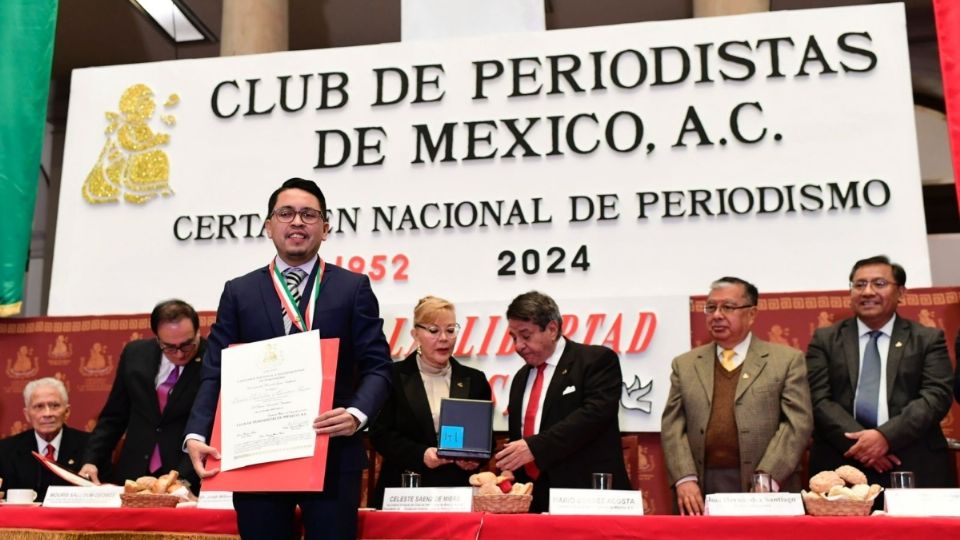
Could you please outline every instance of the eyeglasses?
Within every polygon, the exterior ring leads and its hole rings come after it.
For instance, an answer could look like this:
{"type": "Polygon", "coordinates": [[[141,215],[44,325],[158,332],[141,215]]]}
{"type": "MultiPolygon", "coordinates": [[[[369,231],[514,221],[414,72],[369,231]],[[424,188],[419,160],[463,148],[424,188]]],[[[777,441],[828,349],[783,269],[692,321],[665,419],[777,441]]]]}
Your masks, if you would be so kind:
{"type": "Polygon", "coordinates": [[[721,315],[726,315],[731,314],[738,310],[751,308],[756,306],[751,304],[743,305],[721,304],[723,305],[710,304],[706,304],[703,309],[703,312],[707,315],[711,315],[719,311],[721,315]]]}
{"type": "Polygon", "coordinates": [[[850,283],[851,289],[858,292],[862,292],[869,284],[875,290],[882,290],[892,285],[899,285],[895,282],[889,281],[883,278],[877,278],[870,280],[859,280],[850,283]]]}
{"type": "Polygon", "coordinates": [[[443,328],[433,325],[414,324],[414,326],[429,333],[432,338],[437,339],[440,337],[441,333],[451,339],[457,337],[461,326],[457,324],[443,328]]]}
{"type": "Polygon", "coordinates": [[[273,211],[271,215],[278,221],[282,223],[289,223],[293,221],[296,215],[300,215],[301,221],[305,224],[314,224],[321,220],[322,213],[318,210],[311,208],[305,208],[298,210],[288,206],[284,206],[273,211]]]}
{"type": "Polygon", "coordinates": [[[194,350],[197,346],[197,341],[195,337],[178,345],[164,343],[158,339],[158,344],[164,353],[170,355],[176,354],[178,351],[188,354],[194,350]]]}

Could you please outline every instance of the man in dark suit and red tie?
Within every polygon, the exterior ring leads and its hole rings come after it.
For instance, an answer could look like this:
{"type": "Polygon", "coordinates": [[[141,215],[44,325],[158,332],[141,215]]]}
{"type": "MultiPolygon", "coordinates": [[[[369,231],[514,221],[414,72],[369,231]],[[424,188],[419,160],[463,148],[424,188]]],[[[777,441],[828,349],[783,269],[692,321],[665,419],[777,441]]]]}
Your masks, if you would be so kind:
{"type": "Polygon", "coordinates": [[[307,538],[355,538],[362,472],[368,463],[359,431],[377,414],[390,392],[391,374],[389,348],[383,332],[378,303],[367,276],[329,264],[318,257],[319,248],[329,232],[326,201],[319,187],[312,181],[292,177],[270,195],[265,230],[277,249],[268,265],[225,283],[203,364],[201,387],[187,426],[185,445],[201,478],[219,471],[205,471],[202,462],[209,454],[219,458],[218,450],[208,445],[220,390],[221,351],[228,345],[261,341],[301,331],[318,330],[321,338],[340,338],[332,409],[321,414],[312,422],[316,433],[330,435],[324,492],[234,493],[239,532],[244,539],[300,538],[294,527],[295,508],[299,505],[307,538]]]}
{"type": "Polygon", "coordinates": [[[889,470],[914,471],[917,488],[953,487],[957,484],[954,460],[939,424],[951,405],[952,372],[943,331],[921,325],[897,315],[897,308],[905,293],[906,271],[883,255],[856,262],[850,274],[851,308],[856,316],[815,332],[807,352],[807,368],[814,414],[814,441],[810,452],[809,469],[811,474],[849,464],[863,469],[870,482],[889,486],[889,470]]]}
{"type": "Polygon", "coordinates": [[[508,328],[518,353],[526,363],[516,374],[511,385],[509,401],[509,441],[496,457],[498,469],[514,471],[518,481],[534,481],[532,513],[549,510],[549,488],[592,488],[592,473],[612,473],[614,489],[631,489],[623,457],[618,417],[622,378],[619,357],[607,347],[579,344],[562,336],[562,318],[556,302],[544,293],[532,291],[514,298],[507,310],[508,328]]]}
{"type": "Polygon", "coordinates": [[[205,341],[199,336],[199,317],[193,307],[181,300],[173,299],[158,303],[151,312],[150,325],[156,338],[131,341],[122,351],[113,386],[100,414],[86,450],[80,475],[97,483],[102,480],[121,485],[128,479],[133,480],[141,476],[165,474],[174,469],[189,482],[194,492],[199,490],[199,482],[188,456],[182,452],[183,433],[200,383],[201,362],[205,341]],[[111,474],[103,478],[96,464],[108,463],[120,438],[125,434],[126,438],[117,463],[111,474]]]}
{"type": "Polygon", "coordinates": [[[32,452],[37,452],[71,470],[79,466],[89,434],[65,425],[70,412],[68,393],[63,383],[55,378],[47,377],[28,382],[24,388],[24,415],[32,428],[0,441],[0,476],[3,480],[3,489],[32,489],[38,493],[37,501],[43,500],[49,485],[67,485],[69,484],[52,473],[33,456],[32,452]]]}

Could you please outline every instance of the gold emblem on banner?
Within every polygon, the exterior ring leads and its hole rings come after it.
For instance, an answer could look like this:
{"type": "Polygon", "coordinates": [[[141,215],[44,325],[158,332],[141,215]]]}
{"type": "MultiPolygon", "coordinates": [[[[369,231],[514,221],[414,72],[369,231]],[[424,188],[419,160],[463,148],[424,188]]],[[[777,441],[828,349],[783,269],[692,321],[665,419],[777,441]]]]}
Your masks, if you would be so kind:
{"type": "Polygon", "coordinates": [[[944,328],[942,319],[938,320],[936,311],[924,308],[919,311],[917,322],[922,325],[931,328],[940,329],[944,328]]]}
{"type": "Polygon", "coordinates": [[[68,394],[71,393],[70,382],[66,376],[63,372],[56,372],[53,377],[63,383],[67,390],[68,394]]]}
{"type": "Polygon", "coordinates": [[[105,375],[110,373],[112,369],[112,360],[111,356],[107,354],[107,347],[99,342],[95,342],[91,347],[88,358],[81,357],[79,370],[81,374],[88,377],[105,375]]]}
{"type": "Polygon", "coordinates": [[[638,445],[637,469],[639,473],[648,473],[654,470],[654,466],[649,454],[649,450],[647,445],[638,445]]]}
{"type": "Polygon", "coordinates": [[[63,334],[58,334],[53,345],[49,349],[48,353],[51,358],[67,358],[71,356],[72,352],[72,347],[67,337],[63,334]]]}
{"type": "Polygon", "coordinates": [[[644,512],[644,515],[654,515],[656,512],[656,508],[654,500],[651,498],[649,489],[641,489],[641,493],[644,512]]]}
{"type": "Polygon", "coordinates": [[[6,364],[6,375],[11,378],[18,379],[30,378],[37,374],[39,367],[39,360],[34,354],[34,349],[25,345],[21,345],[18,349],[15,358],[8,358],[6,364]]]}
{"type": "Polygon", "coordinates": [[[834,321],[834,316],[832,313],[825,311],[821,311],[818,315],[817,323],[817,328],[825,328],[833,325],[834,321]]]}
{"type": "Polygon", "coordinates": [[[69,364],[72,353],[72,346],[69,342],[69,338],[63,334],[58,334],[55,339],[53,344],[48,347],[48,364],[56,366],[63,366],[69,364]]]}
{"type": "Polygon", "coordinates": [[[22,420],[17,420],[11,424],[9,431],[10,436],[16,435],[28,429],[28,425],[26,425],[22,420]]]}
{"type": "Polygon", "coordinates": [[[778,324],[773,324],[767,334],[767,341],[799,349],[800,347],[799,342],[795,337],[791,340],[790,336],[791,332],[789,327],[784,327],[778,324]]]}
{"type": "MultiPolygon", "coordinates": [[[[119,101],[119,112],[105,112],[108,125],[105,131],[107,137],[100,154],[82,186],[82,195],[87,202],[93,204],[117,202],[121,196],[129,203],[144,204],[159,195],[166,197],[174,194],[169,184],[169,161],[166,152],[158,148],[170,141],[169,133],[155,132],[150,126],[156,107],[153,90],[144,84],[135,84],[124,91],[119,101]]],[[[161,114],[160,121],[167,126],[175,126],[176,120],[172,114],[161,114]]],[[[179,102],[178,94],[171,94],[163,105],[165,109],[173,107],[179,102]]]]}

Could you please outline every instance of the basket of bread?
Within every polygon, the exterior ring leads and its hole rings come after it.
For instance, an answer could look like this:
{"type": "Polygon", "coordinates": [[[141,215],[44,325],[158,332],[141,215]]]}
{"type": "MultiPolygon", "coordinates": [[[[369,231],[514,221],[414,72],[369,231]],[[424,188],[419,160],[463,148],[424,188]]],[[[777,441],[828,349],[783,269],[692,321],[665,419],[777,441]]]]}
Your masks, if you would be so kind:
{"type": "Polygon", "coordinates": [[[883,489],[879,484],[868,484],[866,476],[859,469],[845,464],[833,471],[824,471],[812,476],[809,483],[810,491],[803,491],[802,496],[807,514],[821,516],[864,516],[869,515],[875,499],[883,489]]]}
{"type": "Polygon", "coordinates": [[[142,476],[135,481],[126,479],[124,486],[124,491],[121,495],[122,507],[145,508],[175,507],[180,503],[188,500],[190,496],[189,486],[185,481],[181,481],[177,471],[173,470],[166,474],[159,477],[147,476],[142,476]]]}
{"type": "Polygon", "coordinates": [[[509,471],[502,472],[499,476],[488,471],[471,475],[469,482],[474,489],[473,504],[473,511],[493,513],[528,513],[532,499],[533,483],[515,483],[514,475],[509,471]]]}

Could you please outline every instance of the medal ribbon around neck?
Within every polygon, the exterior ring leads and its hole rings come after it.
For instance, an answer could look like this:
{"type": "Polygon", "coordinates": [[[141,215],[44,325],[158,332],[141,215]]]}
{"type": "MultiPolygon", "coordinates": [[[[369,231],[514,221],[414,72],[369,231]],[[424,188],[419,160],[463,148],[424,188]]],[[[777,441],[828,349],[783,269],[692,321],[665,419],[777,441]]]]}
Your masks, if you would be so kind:
{"type": "Polygon", "coordinates": [[[281,303],[292,323],[295,326],[302,332],[307,332],[311,327],[315,306],[319,293],[320,285],[325,268],[325,263],[322,258],[318,258],[320,266],[316,274],[310,297],[306,311],[306,318],[304,319],[294,301],[291,293],[279,269],[277,268],[275,259],[271,260],[269,264],[270,273],[275,290],[281,303]]]}

